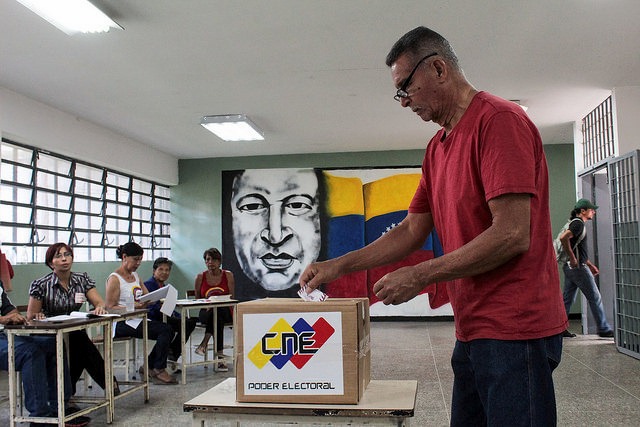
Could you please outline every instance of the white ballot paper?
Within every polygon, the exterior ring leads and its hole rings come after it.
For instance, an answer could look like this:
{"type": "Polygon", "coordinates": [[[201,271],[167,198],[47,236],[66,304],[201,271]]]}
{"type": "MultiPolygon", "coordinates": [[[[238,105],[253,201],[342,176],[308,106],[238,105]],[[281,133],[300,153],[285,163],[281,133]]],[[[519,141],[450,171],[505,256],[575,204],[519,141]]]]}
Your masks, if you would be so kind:
{"type": "Polygon", "coordinates": [[[176,289],[170,284],[167,285],[147,294],[144,295],[139,298],[140,302],[150,301],[151,302],[160,300],[165,299],[161,307],[160,311],[167,316],[171,316],[175,308],[178,294],[176,289]]]}
{"type": "Polygon", "coordinates": [[[315,288],[311,293],[307,293],[307,289],[306,286],[298,291],[298,295],[305,301],[309,301],[320,302],[324,301],[329,298],[325,293],[315,288]]]}

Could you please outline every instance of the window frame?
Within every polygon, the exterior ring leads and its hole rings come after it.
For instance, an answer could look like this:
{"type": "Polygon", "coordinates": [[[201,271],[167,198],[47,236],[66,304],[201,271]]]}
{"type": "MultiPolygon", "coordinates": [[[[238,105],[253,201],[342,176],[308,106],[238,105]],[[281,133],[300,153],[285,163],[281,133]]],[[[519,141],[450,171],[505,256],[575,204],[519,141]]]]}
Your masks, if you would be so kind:
{"type": "Polygon", "coordinates": [[[3,251],[12,263],[32,263],[43,262],[46,250],[52,243],[65,242],[74,248],[74,260],[80,262],[102,262],[115,259],[115,247],[132,240],[143,247],[145,261],[161,256],[170,257],[171,204],[170,187],[162,184],[88,162],[17,142],[7,138],[2,138],[2,152],[14,149],[15,159],[0,155],[0,167],[2,172],[0,202],[0,237],[3,251]],[[46,163],[54,166],[53,171],[46,167],[46,163]],[[6,172],[7,167],[14,169],[6,172]],[[27,161],[29,151],[31,155],[27,161]]]}

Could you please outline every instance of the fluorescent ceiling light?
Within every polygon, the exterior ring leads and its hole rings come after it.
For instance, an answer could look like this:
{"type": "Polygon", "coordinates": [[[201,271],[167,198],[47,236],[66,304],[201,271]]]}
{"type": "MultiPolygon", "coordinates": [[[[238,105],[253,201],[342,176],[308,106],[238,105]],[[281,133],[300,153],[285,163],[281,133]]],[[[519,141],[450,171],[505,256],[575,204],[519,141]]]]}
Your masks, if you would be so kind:
{"type": "Polygon", "coordinates": [[[226,141],[247,141],[264,140],[264,134],[245,114],[238,114],[236,115],[222,115],[204,116],[201,120],[201,125],[213,133],[220,138],[226,141]]]}
{"type": "Polygon", "coordinates": [[[107,32],[112,28],[124,29],[87,0],[16,0],[67,34],[72,35],[78,33],[94,33],[107,32]]]}

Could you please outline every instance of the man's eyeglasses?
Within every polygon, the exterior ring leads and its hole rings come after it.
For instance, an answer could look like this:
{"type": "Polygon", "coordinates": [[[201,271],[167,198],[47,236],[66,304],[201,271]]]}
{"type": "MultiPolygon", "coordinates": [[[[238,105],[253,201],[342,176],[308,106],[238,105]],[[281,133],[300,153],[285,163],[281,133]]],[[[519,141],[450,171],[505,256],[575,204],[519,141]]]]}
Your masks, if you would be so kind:
{"type": "Polygon", "coordinates": [[[420,60],[415,66],[400,88],[397,91],[393,99],[399,102],[403,99],[409,97],[409,92],[408,94],[407,89],[411,81],[414,74],[422,62],[431,57],[437,55],[437,51],[427,55],[420,60]]]}

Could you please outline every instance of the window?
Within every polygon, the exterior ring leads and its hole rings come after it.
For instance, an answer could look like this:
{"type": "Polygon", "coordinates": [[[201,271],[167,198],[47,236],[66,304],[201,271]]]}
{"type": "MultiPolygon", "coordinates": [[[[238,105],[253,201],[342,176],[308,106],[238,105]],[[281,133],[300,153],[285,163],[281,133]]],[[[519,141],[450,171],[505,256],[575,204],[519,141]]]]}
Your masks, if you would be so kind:
{"type": "Polygon", "coordinates": [[[614,134],[612,104],[612,98],[610,96],[586,116],[582,119],[583,151],[583,167],[587,168],[607,158],[615,155],[614,150],[614,134]]]}
{"type": "Polygon", "coordinates": [[[11,141],[3,138],[1,146],[0,225],[0,238],[2,249],[12,263],[24,263],[43,262],[46,250],[52,243],[65,242],[73,247],[75,261],[97,261],[116,260],[115,247],[133,240],[145,249],[144,257],[148,260],[170,255],[170,191],[169,187],[77,160],[11,141]]]}

